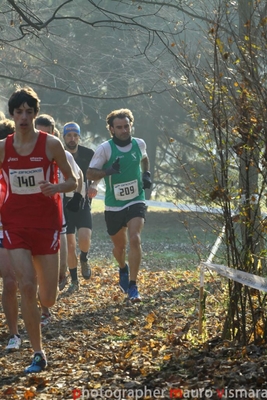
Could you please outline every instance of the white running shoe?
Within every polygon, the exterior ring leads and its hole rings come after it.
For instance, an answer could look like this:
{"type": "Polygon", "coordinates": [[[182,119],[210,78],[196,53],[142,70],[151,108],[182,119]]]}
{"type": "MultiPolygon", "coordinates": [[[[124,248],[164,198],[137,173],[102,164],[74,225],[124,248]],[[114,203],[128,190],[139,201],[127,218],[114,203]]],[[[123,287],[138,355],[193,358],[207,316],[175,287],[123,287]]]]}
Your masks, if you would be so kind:
{"type": "Polygon", "coordinates": [[[20,347],[22,342],[20,337],[16,335],[14,335],[14,336],[10,338],[7,347],[6,345],[6,350],[10,351],[14,350],[18,350],[20,347]]]}
{"type": "Polygon", "coordinates": [[[48,325],[51,321],[51,317],[52,317],[50,313],[46,314],[47,313],[42,313],[41,318],[41,327],[44,327],[48,325]]]}

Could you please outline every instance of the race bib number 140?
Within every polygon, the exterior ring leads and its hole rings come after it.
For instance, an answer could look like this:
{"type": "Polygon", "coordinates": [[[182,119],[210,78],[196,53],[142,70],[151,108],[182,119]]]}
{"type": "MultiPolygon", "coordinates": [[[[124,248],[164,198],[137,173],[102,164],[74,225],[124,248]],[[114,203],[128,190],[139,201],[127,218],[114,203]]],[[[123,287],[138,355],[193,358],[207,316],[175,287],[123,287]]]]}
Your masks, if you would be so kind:
{"type": "Polygon", "coordinates": [[[9,177],[11,189],[12,193],[17,194],[33,194],[41,192],[39,182],[44,180],[44,172],[42,167],[30,169],[9,169],[9,177]]]}
{"type": "Polygon", "coordinates": [[[115,184],[114,187],[114,193],[116,200],[125,201],[131,200],[138,196],[139,192],[138,191],[138,187],[137,180],[133,180],[133,181],[123,183],[115,184]]]}

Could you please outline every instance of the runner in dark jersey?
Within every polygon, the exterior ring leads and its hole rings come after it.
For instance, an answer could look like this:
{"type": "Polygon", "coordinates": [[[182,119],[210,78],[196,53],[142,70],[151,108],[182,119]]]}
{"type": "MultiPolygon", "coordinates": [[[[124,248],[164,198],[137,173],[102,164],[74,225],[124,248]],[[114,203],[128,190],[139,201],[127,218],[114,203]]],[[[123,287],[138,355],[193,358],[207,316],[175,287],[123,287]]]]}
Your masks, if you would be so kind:
{"type": "MultiPolygon", "coordinates": [[[[80,137],[80,128],[78,124],[74,122],[69,122],[63,126],[63,136],[65,147],[73,156],[76,162],[82,171],[84,180],[83,197],[79,211],[73,211],[67,207],[64,208],[67,224],[68,256],[68,263],[72,281],[66,293],[71,294],[75,291],[79,290],[79,286],[77,270],[78,262],[76,246],[76,232],[80,251],[80,262],[82,275],[84,279],[90,279],[91,275],[91,270],[88,259],[88,253],[90,249],[92,229],[91,203],[87,193],[88,187],[90,183],[87,181],[86,172],[94,153],[92,149],[79,145],[80,137]]],[[[64,204],[66,205],[74,193],[66,193],[64,197],[64,204]]]]}

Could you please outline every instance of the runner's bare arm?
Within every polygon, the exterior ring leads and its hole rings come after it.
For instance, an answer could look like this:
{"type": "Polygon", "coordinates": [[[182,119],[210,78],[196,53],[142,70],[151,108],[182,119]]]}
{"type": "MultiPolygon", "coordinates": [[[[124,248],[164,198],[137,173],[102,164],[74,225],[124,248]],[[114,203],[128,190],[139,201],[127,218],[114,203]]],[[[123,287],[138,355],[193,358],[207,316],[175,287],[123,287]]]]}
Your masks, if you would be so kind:
{"type": "Polygon", "coordinates": [[[105,178],[106,174],[105,170],[94,168],[88,168],[87,171],[87,175],[86,173],[87,179],[94,181],[99,180],[101,180],[104,176],[105,178]]]}
{"type": "Polygon", "coordinates": [[[0,169],[2,164],[2,163],[4,159],[5,153],[5,139],[1,139],[3,140],[0,140],[0,169]]]}
{"type": "Polygon", "coordinates": [[[83,185],[83,173],[81,169],[79,167],[79,174],[78,183],[77,190],[75,190],[79,193],[83,192],[82,191],[83,185]]]}
{"type": "Polygon", "coordinates": [[[144,157],[141,161],[141,164],[142,172],[144,172],[148,171],[150,167],[149,163],[149,159],[148,157],[144,157]]]}
{"type": "Polygon", "coordinates": [[[92,181],[89,187],[88,188],[88,196],[89,198],[93,198],[97,195],[98,191],[98,187],[97,186],[100,181],[92,181]]]}
{"type": "Polygon", "coordinates": [[[43,193],[48,196],[57,192],[61,192],[63,193],[72,191],[77,188],[77,180],[73,171],[66,157],[65,151],[61,142],[59,139],[53,136],[47,136],[47,155],[49,159],[54,160],[63,174],[65,179],[63,183],[53,185],[48,182],[42,182],[41,186],[40,186],[43,193]]]}
{"type": "Polygon", "coordinates": [[[107,176],[115,174],[119,174],[121,173],[120,168],[120,160],[118,156],[117,158],[112,164],[112,165],[107,168],[103,170],[100,170],[96,168],[90,168],[90,166],[87,170],[87,177],[89,180],[98,181],[105,176],[107,176]]]}

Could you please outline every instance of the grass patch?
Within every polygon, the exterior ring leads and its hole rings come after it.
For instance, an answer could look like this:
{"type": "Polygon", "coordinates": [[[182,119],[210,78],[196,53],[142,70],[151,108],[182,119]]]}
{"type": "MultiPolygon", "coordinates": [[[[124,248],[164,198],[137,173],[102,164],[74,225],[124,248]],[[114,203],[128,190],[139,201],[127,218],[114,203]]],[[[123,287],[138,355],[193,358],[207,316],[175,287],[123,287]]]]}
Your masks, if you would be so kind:
{"type": "Polygon", "coordinates": [[[194,264],[199,262],[199,260],[196,254],[185,254],[183,253],[178,250],[176,251],[163,251],[161,252],[153,251],[153,254],[144,254],[143,252],[143,259],[144,261],[149,260],[153,255],[153,258],[157,260],[157,263],[167,262],[169,265],[169,263],[173,264],[174,267],[185,269],[189,269],[194,268],[194,265],[194,264]],[[190,263],[193,264],[193,265],[190,265],[190,263]]]}
{"type": "MultiPolygon", "coordinates": [[[[207,260],[210,250],[216,239],[216,230],[212,224],[212,216],[198,213],[185,212],[181,212],[177,210],[171,210],[149,206],[146,215],[146,221],[141,236],[143,252],[143,257],[142,264],[144,267],[152,256],[155,261],[155,269],[180,268],[184,270],[188,268],[192,269],[196,267],[200,260],[207,260]]],[[[91,253],[95,249],[99,252],[112,259],[112,246],[111,241],[106,231],[106,227],[104,219],[104,201],[99,199],[94,199],[92,205],[93,227],[91,253]],[[110,243],[104,248],[102,243],[110,243]]]]}

